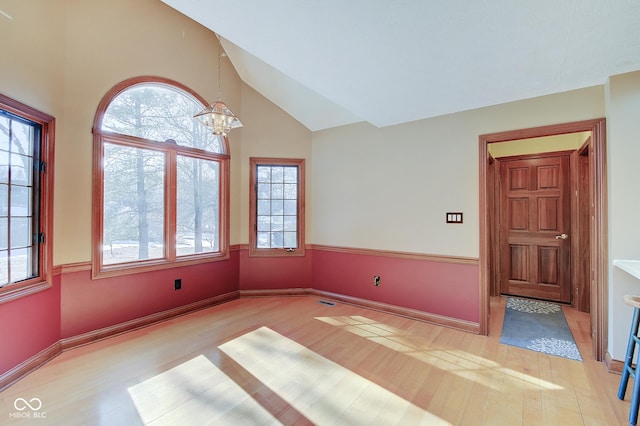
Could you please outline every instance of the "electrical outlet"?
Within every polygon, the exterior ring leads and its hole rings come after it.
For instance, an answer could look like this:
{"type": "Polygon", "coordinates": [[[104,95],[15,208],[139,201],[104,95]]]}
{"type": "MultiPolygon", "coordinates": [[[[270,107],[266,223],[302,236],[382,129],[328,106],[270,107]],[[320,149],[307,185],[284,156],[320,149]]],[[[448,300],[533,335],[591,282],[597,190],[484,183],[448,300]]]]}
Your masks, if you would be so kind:
{"type": "Polygon", "coordinates": [[[174,284],[174,289],[177,290],[181,289],[182,283],[181,284],[181,279],[175,279],[174,284]]]}
{"type": "Polygon", "coordinates": [[[374,276],[374,286],[378,287],[379,285],[380,287],[381,281],[380,276],[374,276]]]}

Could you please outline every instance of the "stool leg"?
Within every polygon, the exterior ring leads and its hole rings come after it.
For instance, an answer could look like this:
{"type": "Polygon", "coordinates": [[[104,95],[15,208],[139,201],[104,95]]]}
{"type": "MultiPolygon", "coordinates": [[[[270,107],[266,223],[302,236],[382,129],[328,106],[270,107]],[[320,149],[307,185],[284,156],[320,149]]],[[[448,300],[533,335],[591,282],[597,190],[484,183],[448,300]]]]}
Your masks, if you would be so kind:
{"type": "Polygon", "coordinates": [[[629,422],[632,425],[636,425],[640,406],[640,376],[637,375],[638,369],[638,361],[640,361],[640,351],[636,359],[636,366],[633,391],[630,409],[629,422]]]}
{"type": "MultiPolygon", "coordinates": [[[[625,395],[633,359],[634,352],[636,343],[634,337],[637,335],[640,323],[639,309],[634,308],[633,318],[629,337],[627,350],[618,393],[618,399],[623,400],[625,395]]],[[[635,389],[635,382],[634,387],[635,389]]]]}

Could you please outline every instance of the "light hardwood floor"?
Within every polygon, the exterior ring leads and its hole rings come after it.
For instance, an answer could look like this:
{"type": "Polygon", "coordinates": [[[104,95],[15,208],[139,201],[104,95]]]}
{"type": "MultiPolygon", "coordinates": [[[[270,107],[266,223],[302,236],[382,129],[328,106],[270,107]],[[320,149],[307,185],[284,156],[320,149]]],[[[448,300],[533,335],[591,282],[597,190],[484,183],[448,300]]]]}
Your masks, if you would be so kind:
{"type": "Polygon", "coordinates": [[[78,348],[67,351],[0,394],[0,424],[72,425],[211,424],[354,424],[553,425],[626,425],[630,401],[619,401],[616,396],[620,376],[608,373],[604,365],[592,360],[588,315],[565,308],[566,316],[585,362],[574,361],[499,344],[506,299],[492,297],[489,338],[339,303],[328,307],[312,297],[282,298],[241,299],[78,348]]]}

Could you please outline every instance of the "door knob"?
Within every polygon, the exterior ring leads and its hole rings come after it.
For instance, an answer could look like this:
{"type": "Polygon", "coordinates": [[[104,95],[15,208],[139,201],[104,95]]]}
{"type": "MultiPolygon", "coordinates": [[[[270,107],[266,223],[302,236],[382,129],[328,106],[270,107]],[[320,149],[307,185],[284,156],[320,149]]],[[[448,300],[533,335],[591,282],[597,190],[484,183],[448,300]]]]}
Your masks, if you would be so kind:
{"type": "Polygon", "coordinates": [[[556,239],[560,240],[560,239],[564,240],[568,239],[568,234],[564,233],[560,235],[556,235],[555,238],[556,239]]]}

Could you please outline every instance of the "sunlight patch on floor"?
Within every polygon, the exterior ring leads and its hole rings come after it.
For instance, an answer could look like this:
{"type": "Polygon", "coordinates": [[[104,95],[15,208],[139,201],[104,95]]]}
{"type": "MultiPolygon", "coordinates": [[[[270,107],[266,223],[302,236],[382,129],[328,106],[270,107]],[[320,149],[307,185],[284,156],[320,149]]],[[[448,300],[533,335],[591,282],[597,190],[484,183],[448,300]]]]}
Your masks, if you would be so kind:
{"type": "Polygon", "coordinates": [[[405,354],[447,372],[469,380],[476,381],[492,389],[507,392],[529,389],[540,390],[563,390],[563,387],[536,377],[504,367],[498,363],[460,350],[439,349],[422,343],[418,337],[407,334],[407,332],[387,324],[380,323],[361,316],[341,316],[339,317],[315,317],[316,319],[354,334],[398,352],[405,354]],[[497,375],[503,380],[496,380],[497,375]]]}
{"type": "Polygon", "coordinates": [[[157,425],[217,424],[282,424],[276,419],[237,384],[214,365],[202,354],[188,361],[129,388],[128,391],[144,424],[157,425]]]}
{"type": "Polygon", "coordinates": [[[222,344],[219,348],[313,423],[318,424],[396,424],[400,418],[411,424],[448,425],[449,423],[380,386],[266,327],[262,327],[222,344]]]}

